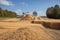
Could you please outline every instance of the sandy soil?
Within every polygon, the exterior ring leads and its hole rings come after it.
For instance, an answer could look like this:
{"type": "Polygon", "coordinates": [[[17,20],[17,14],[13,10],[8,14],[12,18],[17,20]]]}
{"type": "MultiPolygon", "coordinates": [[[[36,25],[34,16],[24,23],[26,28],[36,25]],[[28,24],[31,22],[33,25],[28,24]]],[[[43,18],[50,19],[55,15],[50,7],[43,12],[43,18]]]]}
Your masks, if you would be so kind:
{"type": "MultiPolygon", "coordinates": [[[[11,19],[6,19],[0,20],[0,40],[60,40],[60,30],[50,29],[51,28],[46,28],[41,24],[34,24],[29,21],[20,21],[20,18],[9,18],[11,19]]],[[[42,19],[40,20],[44,20],[46,19],[42,19]]],[[[51,18],[50,22],[52,20],[51,18]]],[[[56,19],[55,21],[57,21],[56,19]]],[[[60,20],[59,19],[59,21],[60,21],[60,20]]]]}

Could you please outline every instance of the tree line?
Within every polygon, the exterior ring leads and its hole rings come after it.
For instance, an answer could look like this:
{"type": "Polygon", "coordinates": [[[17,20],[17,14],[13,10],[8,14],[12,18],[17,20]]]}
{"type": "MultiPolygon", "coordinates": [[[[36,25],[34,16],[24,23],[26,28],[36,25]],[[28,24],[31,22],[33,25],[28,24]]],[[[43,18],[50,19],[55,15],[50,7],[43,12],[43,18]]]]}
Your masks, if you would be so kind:
{"type": "MultiPolygon", "coordinates": [[[[60,19],[60,6],[58,5],[53,6],[55,7],[51,7],[47,8],[46,13],[47,18],[60,19]]],[[[17,13],[11,11],[5,10],[4,11],[1,7],[0,9],[0,17],[17,17],[17,13]]],[[[37,16],[38,13],[35,11],[33,12],[33,16],[37,16]]],[[[24,11],[23,14],[22,12],[23,16],[25,15],[24,11]]]]}
{"type": "Polygon", "coordinates": [[[0,9],[0,17],[17,17],[17,13],[11,11],[5,10],[4,11],[1,7],[0,9]]]}

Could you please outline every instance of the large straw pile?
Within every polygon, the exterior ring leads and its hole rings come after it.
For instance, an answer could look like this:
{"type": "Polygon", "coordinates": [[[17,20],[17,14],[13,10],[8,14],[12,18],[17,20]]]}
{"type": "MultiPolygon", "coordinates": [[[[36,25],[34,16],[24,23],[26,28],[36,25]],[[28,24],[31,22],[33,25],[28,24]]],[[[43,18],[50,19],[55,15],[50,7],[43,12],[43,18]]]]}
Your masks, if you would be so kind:
{"type": "Polygon", "coordinates": [[[21,20],[33,20],[35,18],[29,14],[26,14],[26,16],[21,18],[21,20]]]}

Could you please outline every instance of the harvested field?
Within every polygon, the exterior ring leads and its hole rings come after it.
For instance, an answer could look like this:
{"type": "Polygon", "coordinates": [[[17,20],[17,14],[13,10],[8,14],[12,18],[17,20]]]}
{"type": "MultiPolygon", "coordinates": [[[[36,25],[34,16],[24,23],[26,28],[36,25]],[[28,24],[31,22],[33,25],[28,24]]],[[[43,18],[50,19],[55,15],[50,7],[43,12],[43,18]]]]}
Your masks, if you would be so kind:
{"type": "MultiPolygon", "coordinates": [[[[20,19],[18,18],[12,18],[14,19],[9,19],[1,20],[0,23],[0,40],[60,40],[60,30],[53,29],[44,27],[44,25],[43,25],[40,23],[41,24],[37,23],[39,24],[35,23],[36,24],[29,22],[31,21],[20,21],[20,19]],[[11,20],[12,22],[10,22],[11,20]],[[8,20],[8,21],[7,22],[7,20],[8,20]],[[14,20],[15,21],[13,21],[13,20],[14,20]]],[[[42,20],[41,22],[43,22],[42,20]]],[[[51,21],[51,20],[50,19],[50,21],[51,21]]],[[[55,24],[54,23],[54,25],[55,25],[55,24]]],[[[59,25],[59,24],[58,23],[58,25],[59,25]]]]}

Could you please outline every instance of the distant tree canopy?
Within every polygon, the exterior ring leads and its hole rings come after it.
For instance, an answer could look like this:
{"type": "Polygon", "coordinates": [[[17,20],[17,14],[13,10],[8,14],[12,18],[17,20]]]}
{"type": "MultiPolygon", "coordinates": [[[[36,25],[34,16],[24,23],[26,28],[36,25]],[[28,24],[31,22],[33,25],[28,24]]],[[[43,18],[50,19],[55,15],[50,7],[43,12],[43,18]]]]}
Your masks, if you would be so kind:
{"type": "Polygon", "coordinates": [[[33,16],[37,16],[37,12],[35,10],[33,13],[33,16]]]}
{"type": "Polygon", "coordinates": [[[17,13],[11,11],[5,10],[4,11],[1,7],[0,9],[0,17],[17,17],[17,13]]]}
{"type": "Polygon", "coordinates": [[[59,5],[55,5],[54,7],[49,7],[46,12],[47,17],[49,18],[60,19],[60,9],[59,5]]]}
{"type": "Polygon", "coordinates": [[[25,14],[23,11],[22,15],[24,16],[25,14]]]}

